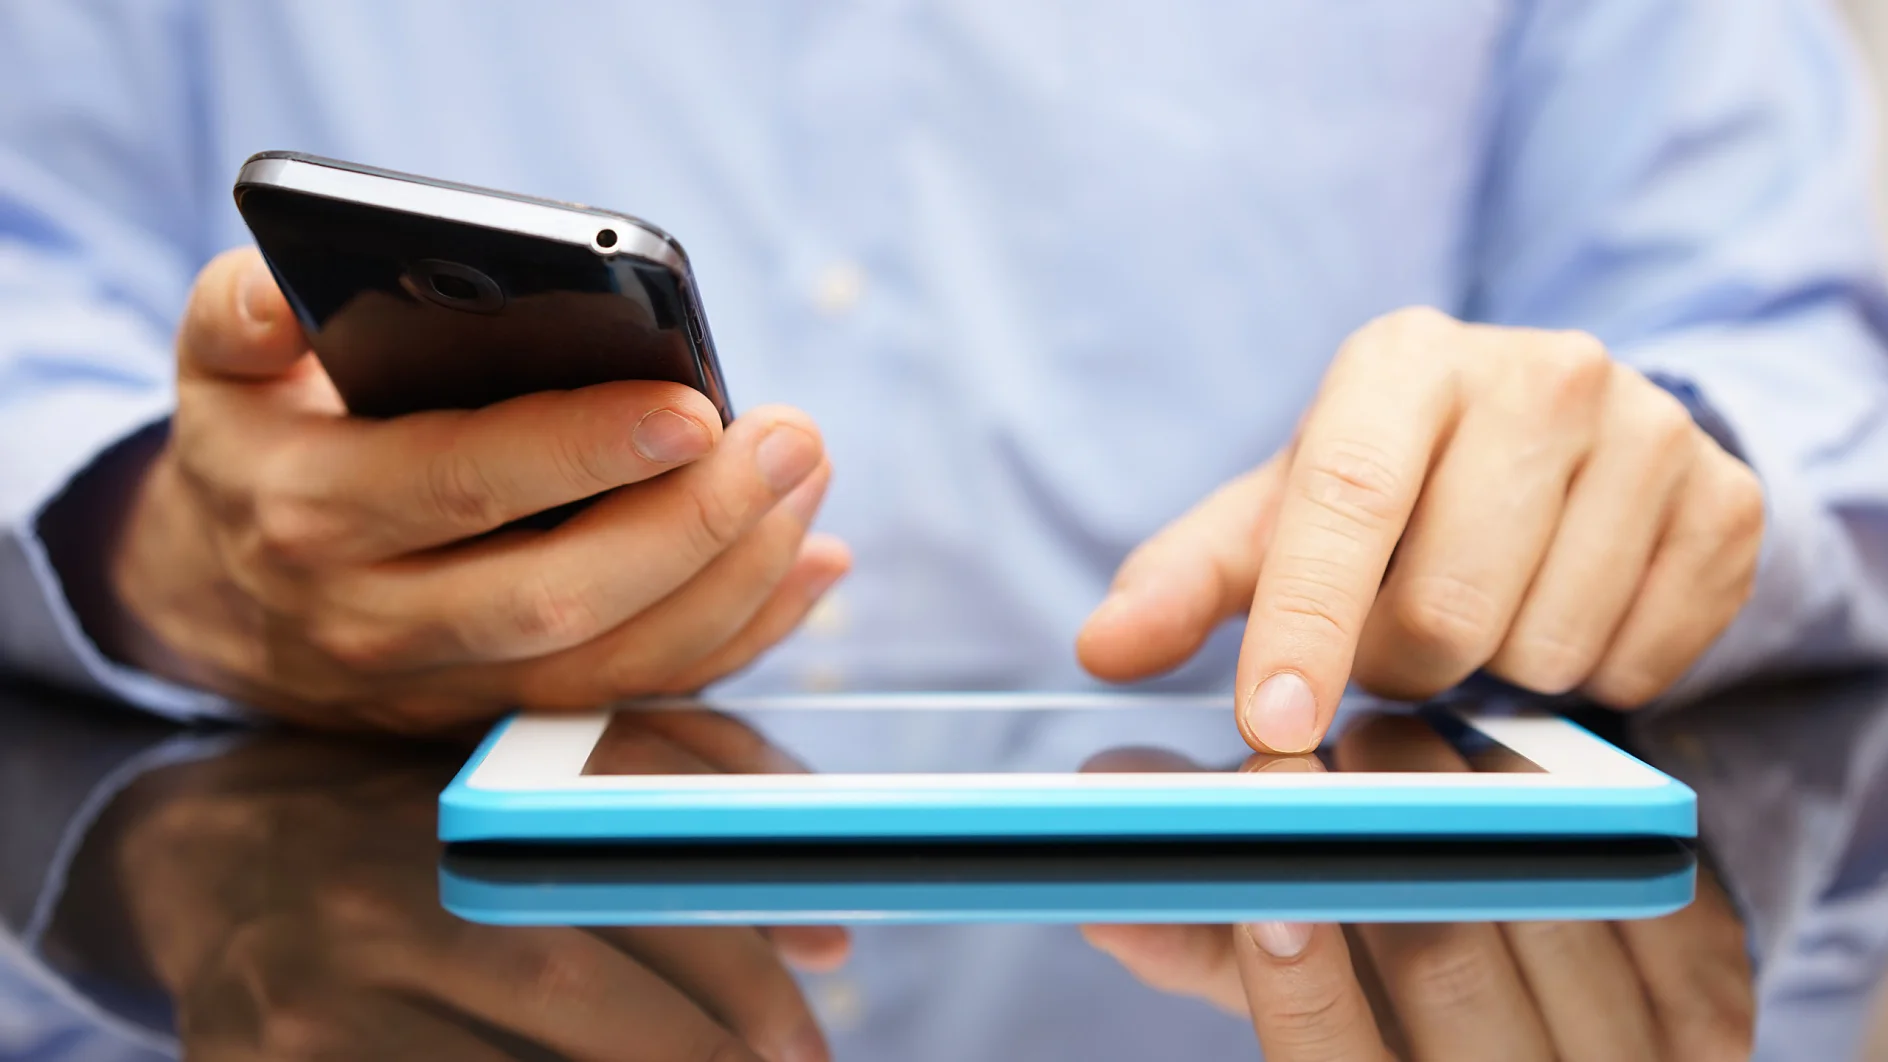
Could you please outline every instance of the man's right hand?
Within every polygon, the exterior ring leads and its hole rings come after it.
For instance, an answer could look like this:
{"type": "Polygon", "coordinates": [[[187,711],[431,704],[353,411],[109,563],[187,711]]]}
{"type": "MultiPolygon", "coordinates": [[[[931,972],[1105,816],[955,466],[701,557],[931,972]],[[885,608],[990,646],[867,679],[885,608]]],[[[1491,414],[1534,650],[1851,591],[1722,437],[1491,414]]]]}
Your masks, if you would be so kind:
{"type": "Polygon", "coordinates": [[[723,431],[713,406],[693,389],[667,382],[625,382],[523,397],[479,410],[429,412],[380,421],[350,418],[259,255],[249,249],[222,254],[200,274],[178,340],[178,401],[168,441],[145,475],[111,559],[111,583],[121,611],[112,650],[133,664],[308,724],[425,730],[451,726],[513,706],[578,709],[627,695],[690,690],[742,666],[787,634],[850,563],[843,542],[806,532],[831,476],[819,434],[805,414],[779,406],[754,409],[723,431]],[[553,531],[498,530],[518,518],[600,493],[606,495],[553,531]]]}

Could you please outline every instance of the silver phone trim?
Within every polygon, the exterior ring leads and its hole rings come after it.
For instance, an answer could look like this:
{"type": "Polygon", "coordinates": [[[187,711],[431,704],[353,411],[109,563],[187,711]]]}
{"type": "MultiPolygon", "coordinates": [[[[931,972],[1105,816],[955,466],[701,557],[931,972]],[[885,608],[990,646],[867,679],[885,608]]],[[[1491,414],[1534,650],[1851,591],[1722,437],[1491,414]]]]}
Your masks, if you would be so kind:
{"type": "Polygon", "coordinates": [[[668,241],[628,216],[428,184],[323,165],[298,159],[273,157],[252,159],[241,168],[236,184],[273,187],[311,195],[541,238],[584,247],[603,257],[626,255],[658,263],[680,275],[688,275],[689,265],[668,241]],[[614,247],[600,248],[594,239],[602,226],[616,229],[619,239],[614,247]]]}

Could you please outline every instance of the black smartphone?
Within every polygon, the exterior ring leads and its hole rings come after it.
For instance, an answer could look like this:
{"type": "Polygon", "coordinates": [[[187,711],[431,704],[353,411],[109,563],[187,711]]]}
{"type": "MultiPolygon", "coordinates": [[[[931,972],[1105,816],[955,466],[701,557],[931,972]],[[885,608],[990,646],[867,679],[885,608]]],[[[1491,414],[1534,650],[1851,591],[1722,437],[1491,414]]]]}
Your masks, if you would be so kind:
{"type": "Polygon", "coordinates": [[[247,159],[234,186],[236,205],[351,414],[382,418],[429,409],[471,409],[533,392],[573,389],[615,380],[666,380],[692,386],[714,402],[725,424],[734,417],[688,260],[678,242],[655,226],[627,215],[289,152],[264,152],[247,159]]]}

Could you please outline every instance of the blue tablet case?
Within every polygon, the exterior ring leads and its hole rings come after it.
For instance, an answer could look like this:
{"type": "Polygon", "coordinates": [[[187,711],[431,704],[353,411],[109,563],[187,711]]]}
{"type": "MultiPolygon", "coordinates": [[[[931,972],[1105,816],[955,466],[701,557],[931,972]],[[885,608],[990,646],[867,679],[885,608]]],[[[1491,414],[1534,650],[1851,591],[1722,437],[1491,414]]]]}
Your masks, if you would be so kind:
{"type": "Polygon", "coordinates": [[[1672,842],[1599,857],[1550,853],[1506,859],[1427,857],[1409,850],[1333,858],[1297,852],[1253,861],[1181,858],[1169,867],[1158,857],[1113,868],[1045,853],[1025,857],[1034,865],[1008,874],[998,860],[963,868],[947,857],[902,863],[898,855],[868,866],[823,866],[819,856],[753,860],[733,874],[666,870],[663,856],[626,873],[594,872],[579,865],[534,867],[530,859],[467,857],[449,850],[438,879],[445,908],[469,921],[507,925],[718,925],[999,923],[1220,923],[1257,921],[1416,922],[1637,919],[1662,916],[1690,904],[1695,886],[1695,858],[1686,846],[1672,842]]]}
{"type": "Polygon", "coordinates": [[[1172,775],[1173,785],[1066,788],[1005,785],[1000,775],[988,786],[973,788],[750,785],[737,789],[677,788],[504,790],[476,788],[468,782],[513,719],[496,727],[440,797],[439,836],[445,841],[609,842],[779,840],[946,840],[1262,838],[1433,838],[1470,839],[1653,836],[1692,838],[1696,834],[1695,795],[1689,787],[1650,768],[1663,781],[1652,786],[1612,787],[1569,785],[1510,788],[1468,783],[1413,787],[1385,785],[1227,787],[1188,784],[1186,775],[1172,775]]]}

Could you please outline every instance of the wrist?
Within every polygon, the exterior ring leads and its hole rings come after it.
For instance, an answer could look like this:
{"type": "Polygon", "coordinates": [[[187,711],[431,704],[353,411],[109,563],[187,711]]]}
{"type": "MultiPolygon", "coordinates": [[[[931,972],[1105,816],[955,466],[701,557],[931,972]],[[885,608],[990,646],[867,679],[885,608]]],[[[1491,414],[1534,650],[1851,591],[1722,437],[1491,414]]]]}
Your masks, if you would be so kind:
{"type": "Polygon", "coordinates": [[[68,602],[84,633],[105,655],[117,662],[143,666],[126,651],[133,622],[121,603],[119,559],[156,468],[167,450],[168,422],[162,422],[132,433],[107,449],[69,483],[39,517],[36,528],[68,602]]]}
{"type": "Polygon", "coordinates": [[[164,444],[144,463],[135,482],[125,484],[121,511],[111,535],[91,561],[103,584],[96,597],[81,614],[82,623],[101,650],[114,660],[160,677],[204,689],[226,688],[197,644],[211,633],[231,629],[223,616],[228,596],[218,591],[212,532],[190,493],[170,447],[164,444]]]}

